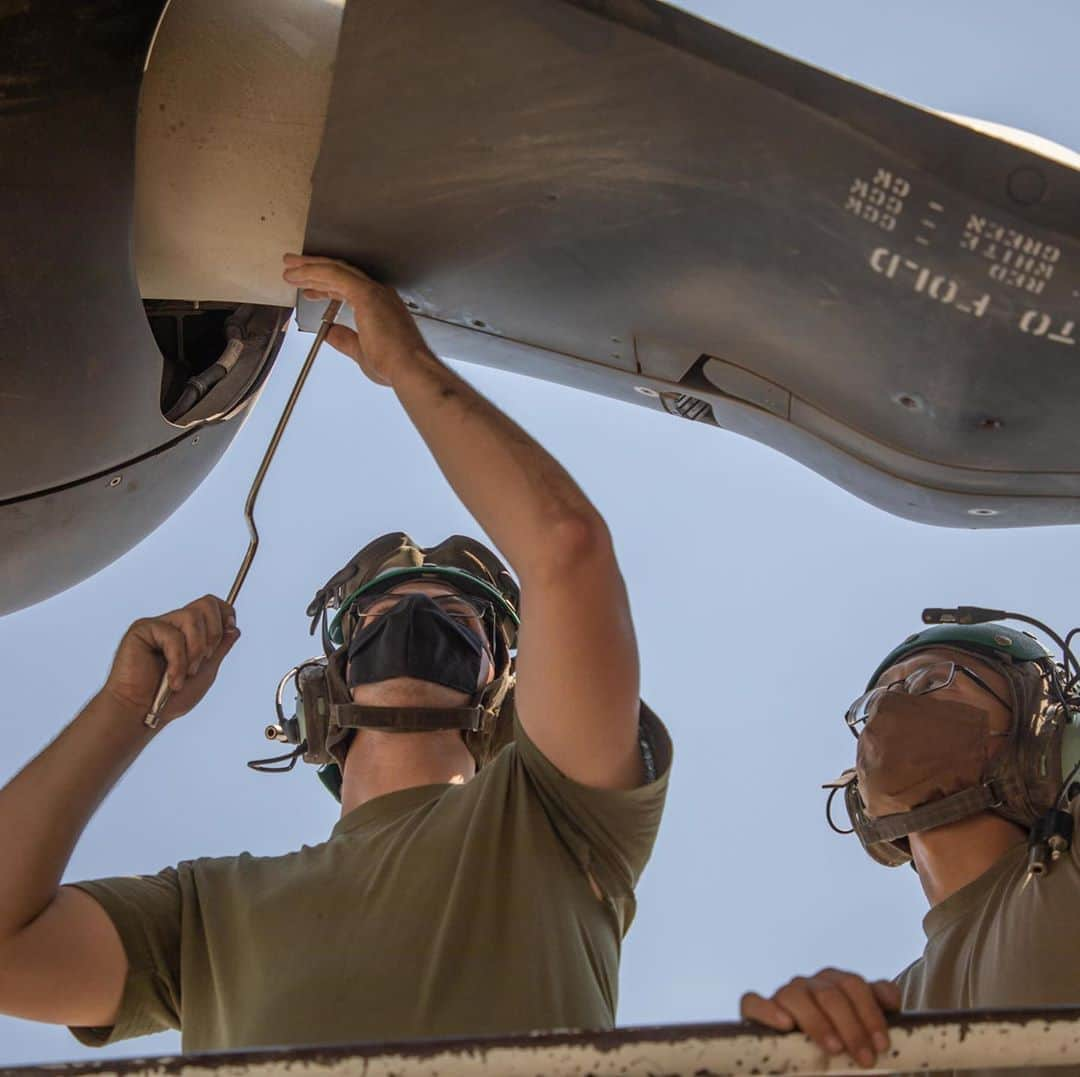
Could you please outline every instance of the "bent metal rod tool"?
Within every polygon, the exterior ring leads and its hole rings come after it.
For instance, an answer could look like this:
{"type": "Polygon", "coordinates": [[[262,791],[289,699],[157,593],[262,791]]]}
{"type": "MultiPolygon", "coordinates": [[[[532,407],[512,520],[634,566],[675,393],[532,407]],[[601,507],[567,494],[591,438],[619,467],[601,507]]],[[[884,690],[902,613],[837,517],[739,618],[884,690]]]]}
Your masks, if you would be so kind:
{"type": "MultiPolygon", "coordinates": [[[[255,502],[268,469],[317,355],[340,311],[342,300],[332,300],[326,308],[315,338],[276,426],[246,499],[244,514],[250,537],[247,549],[227,596],[227,603],[234,605],[254,558],[259,542],[259,537],[254,518],[255,502]]],[[[143,723],[151,729],[157,729],[159,717],[171,694],[166,671],[162,676],[150,708],[143,723]]]]}

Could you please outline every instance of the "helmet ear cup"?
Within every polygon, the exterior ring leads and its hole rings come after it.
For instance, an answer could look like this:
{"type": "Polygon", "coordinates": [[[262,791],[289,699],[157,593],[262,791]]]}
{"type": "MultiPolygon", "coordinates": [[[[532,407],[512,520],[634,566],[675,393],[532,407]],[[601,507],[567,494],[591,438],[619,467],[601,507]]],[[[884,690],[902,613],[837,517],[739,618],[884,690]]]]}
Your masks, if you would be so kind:
{"type": "Polygon", "coordinates": [[[327,738],[331,697],[327,674],[327,662],[323,660],[303,667],[297,674],[297,716],[300,721],[300,738],[306,745],[303,761],[315,764],[326,764],[332,761],[327,745],[327,738]]]}
{"type": "Polygon", "coordinates": [[[1066,790],[1067,799],[1071,800],[1076,795],[1080,794],[1080,752],[1080,713],[1073,720],[1072,715],[1066,722],[1063,732],[1061,749],[1063,780],[1068,779],[1069,784],[1066,790]]]}

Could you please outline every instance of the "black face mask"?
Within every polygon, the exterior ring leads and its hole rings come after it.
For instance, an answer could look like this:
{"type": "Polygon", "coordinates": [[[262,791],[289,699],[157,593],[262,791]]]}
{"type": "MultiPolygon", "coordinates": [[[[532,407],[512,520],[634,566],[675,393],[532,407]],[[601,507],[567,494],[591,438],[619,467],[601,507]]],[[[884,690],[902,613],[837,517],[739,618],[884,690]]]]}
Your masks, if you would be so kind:
{"type": "Polygon", "coordinates": [[[465,625],[447,614],[424,593],[408,594],[392,611],[378,615],[371,623],[357,627],[349,644],[347,682],[349,687],[401,677],[409,677],[444,686],[473,696],[477,693],[485,649],[479,637],[465,625]]]}

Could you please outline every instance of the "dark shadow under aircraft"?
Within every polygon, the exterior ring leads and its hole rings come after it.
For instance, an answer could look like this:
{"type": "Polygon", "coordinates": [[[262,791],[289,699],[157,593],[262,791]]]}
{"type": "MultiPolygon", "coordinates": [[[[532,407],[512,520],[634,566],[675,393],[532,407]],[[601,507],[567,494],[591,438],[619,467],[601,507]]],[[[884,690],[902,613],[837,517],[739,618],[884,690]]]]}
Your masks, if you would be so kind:
{"type": "MultiPolygon", "coordinates": [[[[21,0],[0,10],[0,614],[58,594],[123,554],[173,512],[212,469],[254,404],[276,358],[296,299],[278,278],[281,251],[300,248],[350,259],[401,290],[437,353],[543,378],[745,434],[790,455],[867,501],[906,518],[952,527],[1008,527],[1080,522],[1080,431],[1072,408],[1080,396],[1080,158],[1037,138],[915,107],[790,59],[653,0],[171,0],[21,0]]],[[[302,327],[319,318],[301,305],[302,327]]]]}

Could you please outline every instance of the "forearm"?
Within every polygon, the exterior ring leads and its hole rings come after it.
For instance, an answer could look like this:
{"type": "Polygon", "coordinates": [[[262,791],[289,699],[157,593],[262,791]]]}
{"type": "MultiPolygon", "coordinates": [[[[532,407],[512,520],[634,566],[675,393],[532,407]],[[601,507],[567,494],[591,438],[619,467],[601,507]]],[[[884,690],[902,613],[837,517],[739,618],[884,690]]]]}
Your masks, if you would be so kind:
{"type": "Polygon", "coordinates": [[[557,555],[560,545],[574,545],[604,531],[599,515],[567,471],[536,441],[473,388],[425,349],[395,367],[393,389],[457,495],[524,579],[546,559],[557,555]]]}
{"type": "Polygon", "coordinates": [[[356,268],[325,257],[286,254],[283,277],[311,299],[330,298],[346,300],[356,312],[356,330],[334,325],[327,337],[332,346],[352,357],[369,377],[380,384],[391,385],[455,492],[509,560],[525,584],[530,578],[542,582],[554,576],[561,564],[615,564],[603,520],[568,473],[532,438],[432,355],[402,300],[393,290],[377,284],[356,268]]]}
{"type": "Polygon", "coordinates": [[[103,693],[95,696],[74,721],[0,792],[0,862],[8,866],[0,875],[0,943],[14,936],[44,910],[52,900],[76,843],[97,807],[153,735],[142,723],[141,716],[103,693]]]}

